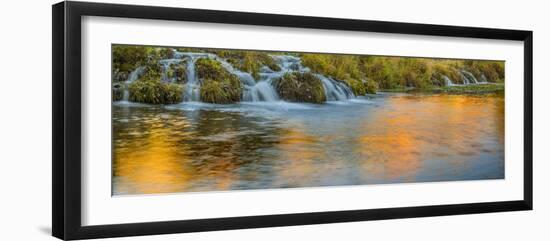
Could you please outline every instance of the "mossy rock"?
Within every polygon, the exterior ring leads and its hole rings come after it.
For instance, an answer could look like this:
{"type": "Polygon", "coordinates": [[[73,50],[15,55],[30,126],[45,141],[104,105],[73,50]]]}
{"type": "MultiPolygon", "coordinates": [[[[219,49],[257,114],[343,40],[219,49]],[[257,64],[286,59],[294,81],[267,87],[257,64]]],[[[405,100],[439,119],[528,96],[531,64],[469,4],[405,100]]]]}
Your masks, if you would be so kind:
{"type": "Polygon", "coordinates": [[[199,79],[211,79],[215,80],[219,78],[221,78],[229,74],[229,73],[217,60],[208,58],[199,58],[195,63],[196,72],[199,79]]]}
{"type": "Polygon", "coordinates": [[[202,85],[200,91],[200,97],[203,102],[221,104],[228,104],[237,102],[241,100],[242,89],[239,83],[235,83],[231,81],[221,81],[209,79],[202,81],[202,85]]]}
{"type": "Polygon", "coordinates": [[[187,71],[185,62],[183,62],[174,66],[174,71],[177,83],[181,83],[183,84],[187,83],[187,71]]]}
{"type": "Polygon", "coordinates": [[[196,61],[196,71],[201,83],[200,97],[203,102],[222,104],[234,103],[241,100],[242,90],[242,86],[238,76],[232,74],[228,71],[216,60],[212,59],[203,58],[196,61]]]}
{"type": "Polygon", "coordinates": [[[118,101],[123,99],[124,87],[120,82],[117,82],[112,84],[112,100],[114,101],[118,101]]]}
{"type": "Polygon", "coordinates": [[[274,85],[280,97],[285,100],[295,102],[323,103],[326,99],[326,97],[323,86],[321,80],[311,73],[291,72],[286,74],[280,78],[274,81],[274,85]]]}
{"type": "Polygon", "coordinates": [[[134,82],[129,85],[129,97],[130,101],[143,103],[156,104],[172,104],[181,102],[183,99],[183,86],[179,84],[171,83],[164,83],[160,81],[160,76],[153,74],[146,74],[144,77],[134,82]]]}
{"type": "Polygon", "coordinates": [[[130,72],[124,71],[119,70],[121,69],[114,69],[112,74],[113,82],[123,82],[127,80],[129,73],[130,72]]]}

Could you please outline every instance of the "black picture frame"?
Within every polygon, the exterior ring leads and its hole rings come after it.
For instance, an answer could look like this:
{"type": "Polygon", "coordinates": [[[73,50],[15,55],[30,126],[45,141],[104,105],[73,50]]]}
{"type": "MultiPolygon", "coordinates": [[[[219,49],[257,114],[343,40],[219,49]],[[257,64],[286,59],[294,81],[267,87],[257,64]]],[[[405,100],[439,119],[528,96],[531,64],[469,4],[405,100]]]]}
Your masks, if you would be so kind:
{"type": "Polygon", "coordinates": [[[53,81],[52,158],[53,191],[52,200],[52,234],[56,237],[64,240],[176,233],[283,226],[404,218],[510,211],[532,210],[533,199],[532,184],[532,127],[533,105],[532,74],[533,58],[532,31],[451,26],[314,17],[191,9],[81,2],[61,2],[52,6],[53,39],[52,44],[53,81]],[[319,29],[360,31],[386,33],[476,38],[524,41],[524,51],[524,190],[523,199],[509,201],[409,207],[288,214],[155,222],[88,226],[82,226],[81,221],[81,97],[81,20],[82,16],[94,16],[184,21],[306,28],[319,29]]]}

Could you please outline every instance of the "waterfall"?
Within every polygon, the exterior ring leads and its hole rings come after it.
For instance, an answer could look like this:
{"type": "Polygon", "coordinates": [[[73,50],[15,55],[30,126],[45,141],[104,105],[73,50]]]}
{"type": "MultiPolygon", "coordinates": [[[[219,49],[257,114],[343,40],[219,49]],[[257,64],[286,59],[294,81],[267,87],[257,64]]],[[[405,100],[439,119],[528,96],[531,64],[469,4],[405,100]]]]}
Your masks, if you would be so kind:
{"type": "Polygon", "coordinates": [[[260,101],[265,101],[269,102],[278,101],[279,97],[275,89],[272,85],[271,81],[260,81],[252,87],[249,91],[248,97],[244,97],[249,101],[255,102],[260,101]]]}
{"type": "Polygon", "coordinates": [[[462,80],[462,84],[454,84],[450,78],[444,75],[442,77],[445,82],[446,87],[447,86],[456,86],[467,85],[486,84],[487,82],[487,78],[483,75],[481,76],[479,81],[471,72],[464,70],[460,70],[459,73],[462,80]]]}
{"type": "Polygon", "coordinates": [[[481,80],[479,83],[485,84],[489,82],[488,81],[485,75],[483,73],[480,78],[481,80]]]}
{"type": "Polygon", "coordinates": [[[475,76],[471,73],[467,71],[463,70],[461,71],[460,72],[463,79],[464,84],[478,84],[478,82],[475,76]]]}
{"type": "MultiPolygon", "coordinates": [[[[196,73],[195,65],[197,59],[204,58],[210,58],[219,62],[224,69],[238,77],[243,87],[243,101],[260,102],[258,101],[271,102],[279,101],[280,99],[272,82],[281,77],[286,73],[295,71],[300,72],[310,72],[310,69],[302,65],[299,57],[288,55],[269,55],[276,61],[280,68],[278,72],[266,66],[261,67],[259,73],[260,79],[256,81],[251,74],[235,68],[223,58],[211,53],[203,53],[181,52],[173,50],[173,58],[158,61],[162,68],[162,73],[161,80],[167,82],[173,82],[175,77],[167,76],[172,64],[178,64],[186,59],[186,81],[182,100],[185,102],[194,101],[200,101],[200,82],[196,73]]],[[[347,85],[341,82],[319,74],[315,74],[321,81],[328,101],[341,100],[345,100],[354,97],[353,93],[347,85]]],[[[130,76],[139,75],[136,70],[136,74],[130,76]]],[[[140,73],[144,70],[140,70],[140,73]]]]}
{"type": "Polygon", "coordinates": [[[453,83],[451,79],[447,76],[443,75],[442,77],[445,82],[445,85],[448,86],[455,86],[457,85],[453,83]]]}
{"type": "Polygon", "coordinates": [[[175,59],[164,59],[159,61],[159,65],[160,63],[162,67],[162,71],[161,80],[164,82],[174,82],[176,78],[175,76],[170,77],[168,76],[168,72],[170,69],[171,65],[176,64],[178,64],[183,61],[183,59],[179,59],[173,58],[175,59]]]}
{"type": "Polygon", "coordinates": [[[187,81],[184,88],[183,99],[185,101],[200,101],[200,88],[198,79],[196,75],[195,68],[195,60],[191,55],[188,59],[186,67],[186,77],[187,81]]]}
{"type": "Polygon", "coordinates": [[[246,85],[251,86],[255,84],[255,80],[254,79],[250,73],[244,72],[234,68],[231,64],[216,55],[212,54],[208,56],[216,60],[229,72],[238,76],[243,85],[246,85]]]}
{"type": "Polygon", "coordinates": [[[319,78],[321,81],[323,85],[327,101],[332,101],[345,100],[354,97],[354,95],[350,88],[346,85],[342,83],[332,79],[319,74],[315,74],[315,76],[319,78]]]}
{"type": "Polygon", "coordinates": [[[145,67],[143,66],[139,66],[129,74],[127,79],[124,84],[123,100],[126,101],[128,101],[129,97],[129,85],[136,80],[142,75],[145,70],[145,67]]]}

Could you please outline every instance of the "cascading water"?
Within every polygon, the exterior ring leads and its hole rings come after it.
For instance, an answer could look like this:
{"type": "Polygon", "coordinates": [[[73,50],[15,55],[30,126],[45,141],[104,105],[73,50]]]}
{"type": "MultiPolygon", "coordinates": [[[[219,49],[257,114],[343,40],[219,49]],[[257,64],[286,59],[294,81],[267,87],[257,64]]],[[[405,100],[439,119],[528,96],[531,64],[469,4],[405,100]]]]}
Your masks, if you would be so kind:
{"type": "Polygon", "coordinates": [[[459,73],[461,78],[462,84],[456,84],[448,77],[444,75],[442,77],[445,83],[445,86],[453,86],[472,85],[483,84],[487,84],[489,83],[484,75],[481,75],[479,81],[475,76],[475,75],[468,71],[464,70],[460,70],[459,73]]]}
{"type": "Polygon", "coordinates": [[[488,81],[485,75],[483,73],[480,78],[482,80],[478,82],[482,84],[487,84],[488,82],[488,81]]]}
{"type": "Polygon", "coordinates": [[[200,101],[200,87],[198,79],[195,72],[195,60],[192,56],[188,58],[188,59],[186,67],[186,76],[187,82],[184,89],[184,101],[200,101]]]}
{"type": "Polygon", "coordinates": [[[159,64],[161,64],[162,70],[161,80],[165,82],[174,82],[176,78],[176,76],[175,75],[171,76],[168,76],[168,72],[172,64],[173,65],[178,64],[183,61],[182,59],[178,59],[174,58],[175,59],[164,59],[159,61],[159,64]]]}
{"type": "MultiPolygon", "coordinates": [[[[237,76],[243,86],[243,101],[257,102],[261,101],[268,102],[280,101],[279,96],[273,84],[275,80],[281,77],[286,73],[295,71],[300,72],[310,72],[309,68],[303,66],[299,57],[288,55],[271,55],[281,69],[277,71],[273,70],[266,66],[261,66],[259,74],[260,78],[257,82],[250,73],[241,71],[235,68],[223,58],[211,53],[201,53],[181,52],[173,50],[173,58],[165,59],[159,61],[162,68],[161,80],[167,82],[174,82],[176,77],[167,75],[172,65],[186,61],[186,81],[182,100],[185,102],[194,101],[200,101],[200,82],[195,70],[195,64],[197,59],[204,58],[216,59],[227,71],[237,76]]],[[[348,86],[341,82],[319,74],[315,74],[321,81],[328,101],[345,100],[355,96],[348,86]]],[[[144,69],[137,71],[134,75],[139,76],[144,69]]]]}
{"type": "Polygon", "coordinates": [[[451,79],[447,76],[443,75],[442,77],[445,82],[445,85],[448,86],[455,86],[457,85],[453,83],[451,79]]]}
{"type": "Polygon", "coordinates": [[[326,97],[328,101],[332,101],[345,100],[354,97],[354,95],[350,88],[344,84],[340,82],[336,81],[332,79],[319,74],[315,74],[322,82],[325,92],[326,97]]]}
{"type": "Polygon", "coordinates": [[[125,82],[123,96],[122,100],[127,101],[128,101],[129,97],[129,93],[128,89],[130,84],[136,80],[142,75],[145,70],[145,67],[141,66],[140,66],[134,70],[129,74],[127,79],[125,82]]]}
{"type": "Polygon", "coordinates": [[[272,55],[274,56],[270,56],[277,61],[280,68],[280,71],[275,71],[266,66],[262,66],[259,73],[260,79],[257,83],[251,83],[253,85],[245,84],[245,91],[243,95],[243,100],[246,101],[253,101],[251,102],[264,101],[271,102],[280,100],[275,88],[273,85],[273,81],[281,77],[286,73],[292,71],[291,64],[299,63],[299,59],[292,56],[272,55]]]}
{"type": "Polygon", "coordinates": [[[269,102],[278,101],[279,97],[275,89],[272,85],[271,81],[260,81],[252,87],[249,91],[248,97],[244,97],[249,101],[255,102],[260,101],[265,101],[269,102]]]}
{"type": "Polygon", "coordinates": [[[471,73],[467,71],[463,70],[461,71],[460,71],[463,81],[464,84],[478,84],[478,82],[475,76],[471,73]]]}

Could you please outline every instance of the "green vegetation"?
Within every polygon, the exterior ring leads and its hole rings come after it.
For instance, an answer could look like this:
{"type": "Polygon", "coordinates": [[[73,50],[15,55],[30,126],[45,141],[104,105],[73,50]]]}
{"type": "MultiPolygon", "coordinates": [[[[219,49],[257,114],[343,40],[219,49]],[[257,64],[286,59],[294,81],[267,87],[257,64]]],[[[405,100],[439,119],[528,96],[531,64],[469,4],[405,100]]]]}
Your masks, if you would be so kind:
{"type": "Polygon", "coordinates": [[[177,83],[184,84],[187,82],[187,78],[186,71],[187,73],[186,65],[186,61],[184,61],[177,63],[173,63],[169,65],[166,71],[166,77],[169,79],[173,79],[177,83]]]}
{"type": "Polygon", "coordinates": [[[178,103],[183,100],[183,86],[178,84],[172,83],[165,83],[161,82],[159,72],[149,71],[141,78],[134,82],[129,85],[129,97],[130,101],[143,103],[158,104],[169,104],[178,103]]]}
{"type": "Polygon", "coordinates": [[[369,89],[371,94],[373,89],[378,87],[382,89],[404,89],[409,87],[419,89],[431,89],[438,86],[445,86],[443,76],[446,76],[455,81],[460,81],[462,78],[460,70],[465,70],[470,72],[479,78],[484,75],[488,82],[498,82],[504,79],[504,62],[500,61],[483,61],[416,58],[350,55],[332,54],[301,54],[302,64],[317,73],[330,76],[345,82],[350,86],[356,95],[360,95],[364,92],[364,88],[369,89]],[[365,85],[369,88],[359,85],[357,80],[362,80],[367,79],[370,81],[360,81],[365,85]]]}
{"type": "Polygon", "coordinates": [[[378,83],[372,80],[368,80],[364,83],[365,87],[365,92],[368,94],[376,94],[376,92],[378,89],[378,83]]]}
{"type": "Polygon", "coordinates": [[[237,76],[229,72],[217,61],[213,59],[204,58],[196,60],[196,71],[201,82],[200,97],[203,102],[223,104],[238,102],[241,98],[242,90],[241,82],[237,76]]]}
{"type": "Polygon", "coordinates": [[[311,73],[292,72],[286,74],[273,82],[277,91],[281,98],[288,101],[299,102],[320,103],[324,102],[326,98],[323,86],[321,80],[311,73]]]}
{"type": "MultiPolygon", "coordinates": [[[[312,73],[302,73],[296,72],[288,73],[273,82],[275,89],[284,100],[317,103],[323,103],[326,99],[322,83],[314,74],[321,74],[346,84],[358,96],[384,91],[402,92],[415,91],[422,91],[448,93],[493,93],[504,92],[504,61],[464,60],[400,57],[393,57],[335,54],[287,53],[276,53],[300,57],[302,65],[310,69],[312,73]],[[480,81],[486,81],[492,84],[483,85],[447,86],[449,80],[456,84],[461,84],[465,71],[471,73],[480,81]]],[[[171,64],[164,70],[159,60],[175,58],[173,48],[123,45],[112,45],[112,52],[112,100],[116,101],[124,98],[125,88],[128,88],[129,100],[143,103],[164,104],[181,102],[184,85],[187,81],[187,67],[185,58],[180,62],[171,64]],[[141,66],[145,67],[143,76],[127,87],[121,83],[127,80],[131,72],[141,66]],[[171,82],[161,78],[162,74],[171,82]]],[[[200,97],[203,102],[226,104],[240,101],[243,91],[243,87],[237,76],[229,72],[216,59],[198,58],[195,64],[195,69],[201,85],[200,97]]],[[[249,73],[258,81],[262,69],[267,67],[273,71],[280,71],[281,69],[276,60],[272,58],[269,52],[232,50],[181,48],[176,49],[181,52],[190,52],[213,53],[224,59],[237,69],[249,73]]]]}
{"type": "Polygon", "coordinates": [[[225,59],[236,68],[242,71],[250,73],[257,81],[259,78],[259,74],[261,66],[266,66],[274,71],[280,71],[280,68],[274,59],[265,52],[255,51],[248,51],[226,50],[216,50],[211,52],[216,54],[220,57],[225,59]]]}

